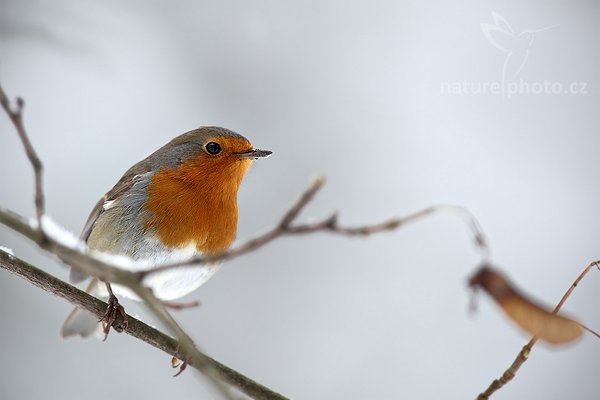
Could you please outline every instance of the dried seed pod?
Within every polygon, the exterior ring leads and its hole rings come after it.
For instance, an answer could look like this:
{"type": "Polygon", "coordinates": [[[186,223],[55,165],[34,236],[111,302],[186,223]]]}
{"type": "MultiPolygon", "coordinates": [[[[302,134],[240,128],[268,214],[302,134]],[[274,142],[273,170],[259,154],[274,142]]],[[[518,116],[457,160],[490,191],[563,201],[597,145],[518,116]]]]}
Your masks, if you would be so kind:
{"type": "Polygon", "coordinates": [[[543,341],[553,344],[563,344],[571,342],[579,338],[583,332],[582,326],[574,320],[557,315],[529,299],[519,291],[499,272],[488,266],[483,266],[469,279],[469,285],[473,288],[481,287],[497,302],[508,317],[523,329],[543,341]]]}

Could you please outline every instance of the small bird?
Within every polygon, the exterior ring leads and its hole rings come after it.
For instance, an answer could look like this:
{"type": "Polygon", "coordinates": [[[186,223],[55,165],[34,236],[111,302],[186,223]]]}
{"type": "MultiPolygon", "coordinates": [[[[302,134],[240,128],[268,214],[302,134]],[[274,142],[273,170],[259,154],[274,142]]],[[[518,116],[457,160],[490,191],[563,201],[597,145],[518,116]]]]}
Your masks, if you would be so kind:
{"type": "MultiPolygon", "coordinates": [[[[253,160],[271,155],[271,151],[257,149],[243,136],[222,127],[202,127],[180,135],[129,169],[111,190],[103,196],[93,209],[80,236],[92,253],[100,253],[129,257],[134,262],[126,264],[128,269],[139,270],[169,262],[182,261],[198,254],[208,255],[227,250],[236,236],[238,217],[237,194],[241,183],[253,160]]],[[[164,301],[177,299],[193,291],[210,279],[221,265],[213,264],[199,267],[181,268],[150,275],[143,283],[152,289],[155,296],[164,301]]],[[[109,308],[105,317],[104,333],[106,337],[117,312],[126,315],[115,294],[137,298],[128,288],[93,279],[88,288],[89,292],[109,299],[109,308]]],[[[77,335],[86,337],[97,331],[100,322],[92,314],[76,308],[62,325],[61,336],[66,337],[77,335]]],[[[74,284],[85,280],[88,276],[71,268],[70,279],[74,284]]]]}

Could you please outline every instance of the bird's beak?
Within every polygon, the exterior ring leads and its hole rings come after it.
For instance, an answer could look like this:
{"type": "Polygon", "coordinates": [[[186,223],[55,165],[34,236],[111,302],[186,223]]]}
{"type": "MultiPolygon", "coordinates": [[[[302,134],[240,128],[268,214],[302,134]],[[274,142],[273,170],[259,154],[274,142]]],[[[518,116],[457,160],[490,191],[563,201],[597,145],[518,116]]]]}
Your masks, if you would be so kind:
{"type": "Polygon", "coordinates": [[[266,150],[256,149],[253,149],[240,153],[237,155],[241,158],[256,159],[261,158],[265,158],[271,155],[273,151],[266,150]]]}

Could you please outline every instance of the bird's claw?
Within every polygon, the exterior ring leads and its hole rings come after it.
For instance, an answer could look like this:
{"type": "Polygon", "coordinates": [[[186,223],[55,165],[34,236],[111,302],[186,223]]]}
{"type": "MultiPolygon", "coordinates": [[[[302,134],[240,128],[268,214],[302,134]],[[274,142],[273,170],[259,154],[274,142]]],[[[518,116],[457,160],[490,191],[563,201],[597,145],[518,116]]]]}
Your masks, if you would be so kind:
{"type": "Polygon", "coordinates": [[[101,321],[103,325],[103,331],[105,335],[103,341],[107,339],[111,327],[115,329],[117,332],[121,332],[127,328],[128,324],[128,319],[127,315],[123,306],[119,304],[117,297],[113,295],[110,295],[108,301],[108,306],[104,315],[101,321]],[[123,318],[122,323],[114,324],[119,314],[123,318]]]}
{"type": "Polygon", "coordinates": [[[183,360],[183,363],[178,357],[174,356],[173,355],[171,362],[172,367],[175,368],[179,367],[179,371],[172,377],[176,377],[178,376],[186,369],[187,365],[187,360],[183,360]]]}

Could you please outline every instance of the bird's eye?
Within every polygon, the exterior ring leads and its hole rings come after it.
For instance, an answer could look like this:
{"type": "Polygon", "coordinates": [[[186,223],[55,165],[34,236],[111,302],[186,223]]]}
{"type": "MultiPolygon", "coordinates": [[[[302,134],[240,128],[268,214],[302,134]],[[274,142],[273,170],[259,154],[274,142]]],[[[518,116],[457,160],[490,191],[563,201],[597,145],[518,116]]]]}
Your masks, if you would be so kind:
{"type": "Polygon", "coordinates": [[[214,142],[208,142],[205,147],[207,152],[210,154],[215,155],[221,152],[221,147],[218,143],[214,142]]]}

